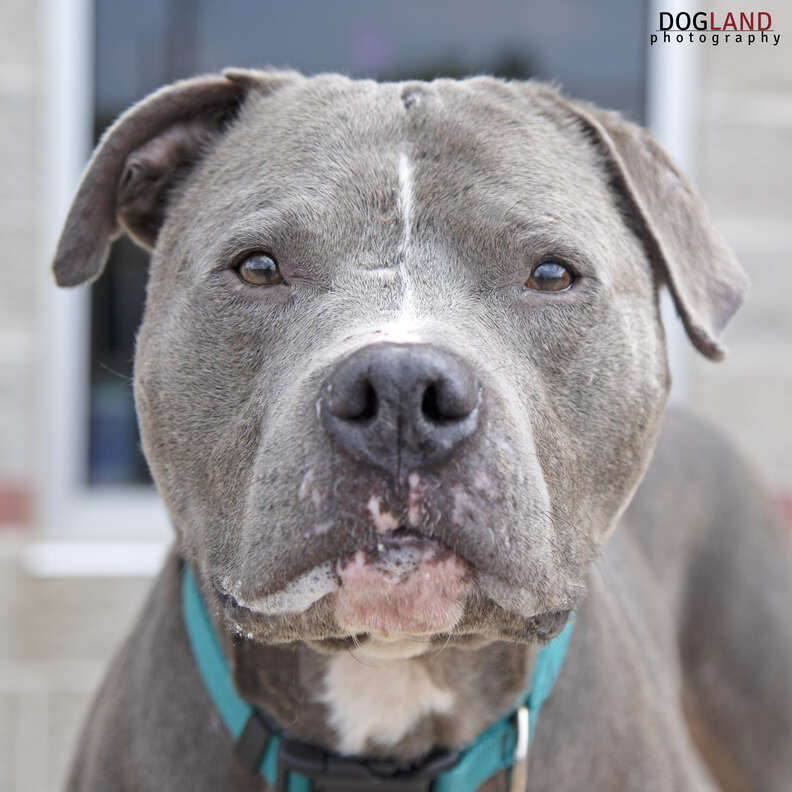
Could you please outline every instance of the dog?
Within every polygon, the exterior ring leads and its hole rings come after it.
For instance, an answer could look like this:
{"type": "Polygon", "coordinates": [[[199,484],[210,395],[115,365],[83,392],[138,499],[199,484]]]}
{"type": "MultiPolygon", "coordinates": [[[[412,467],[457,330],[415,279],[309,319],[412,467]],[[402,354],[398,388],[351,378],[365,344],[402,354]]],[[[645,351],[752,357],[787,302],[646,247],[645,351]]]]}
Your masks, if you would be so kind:
{"type": "Polygon", "coordinates": [[[513,726],[522,754],[478,785],[483,790],[789,790],[792,783],[792,555],[789,540],[754,474],[715,430],[666,406],[670,382],[657,291],[667,285],[692,345],[711,360],[723,357],[722,331],[742,300],[748,281],[693,189],[647,132],[617,114],[565,98],[549,85],[487,78],[380,84],[337,76],[233,69],[168,85],[131,108],[105,133],[83,175],[56,251],[53,274],[61,287],[87,283],[100,276],[112,241],[124,232],[152,253],[144,317],[136,343],[134,388],[144,453],[175,530],[174,547],[88,716],[67,787],[71,790],[254,790],[295,788],[255,771],[267,740],[246,765],[204,675],[185,612],[184,583],[190,577],[238,699],[256,714],[259,732],[324,756],[306,789],[437,789],[425,757],[453,757],[513,710],[544,648],[566,636],[569,648],[527,748],[523,726],[513,726]],[[379,777],[332,776],[335,761],[379,777]]]}

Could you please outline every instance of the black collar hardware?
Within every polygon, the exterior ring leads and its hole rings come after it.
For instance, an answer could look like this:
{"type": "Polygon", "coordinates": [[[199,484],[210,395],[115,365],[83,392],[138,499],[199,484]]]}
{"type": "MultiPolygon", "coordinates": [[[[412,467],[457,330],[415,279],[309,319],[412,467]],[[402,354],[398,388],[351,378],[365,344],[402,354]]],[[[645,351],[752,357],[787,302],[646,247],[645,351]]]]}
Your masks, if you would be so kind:
{"type": "Polygon", "coordinates": [[[436,749],[421,761],[408,767],[401,763],[385,759],[361,759],[345,757],[286,737],[280,745],[278,760],[278,774],[274,792],[288,792],[289,773],[297,773],[313,780],[312,789],[318,792],[351,792],[376,789],[380,792],[429,792],[432,781],[455,765],[458,759],[458,752],[436,749]]]}
{"type": "Polygon", "coordinates": [[[436,748],[422,760],[411,764],[387,759],[362,759],[346,757],[319,747],[286,737],[278,732],[260,710],[254,707],[235,745],[235,753],[242,764],[253,772],[257,771],[273,737],[279,736],[276,782],[274,792],[290,792],[289,785],[290,772],[312,779],[312,792],[350,792],[375,789],[381,792],[429,792],[432,781],[456,764],[459,753],[436,748]]]}

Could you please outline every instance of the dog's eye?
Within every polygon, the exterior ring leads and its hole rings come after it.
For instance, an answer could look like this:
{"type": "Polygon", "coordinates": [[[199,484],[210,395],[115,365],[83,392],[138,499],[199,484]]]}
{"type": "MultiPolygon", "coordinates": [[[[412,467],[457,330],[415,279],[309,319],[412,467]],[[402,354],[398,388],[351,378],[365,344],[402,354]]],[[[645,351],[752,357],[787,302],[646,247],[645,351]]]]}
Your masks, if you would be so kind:
{"type": "Polygon", "coordinates": [[[257,252],[247,256],[237,267],[240,278],[251,285],[266,286],[278,285],[284,282],[277,263],[270,255],[262,252],[257,252]]]}
{"type": "Polygon", "coordinates": [[[574,279],[572,274],[566,266],[556,261],[547,260],[539,263],[533,270],[524,287],[528,289],[543,291],[563,291],[570,287],[574,279]]]}

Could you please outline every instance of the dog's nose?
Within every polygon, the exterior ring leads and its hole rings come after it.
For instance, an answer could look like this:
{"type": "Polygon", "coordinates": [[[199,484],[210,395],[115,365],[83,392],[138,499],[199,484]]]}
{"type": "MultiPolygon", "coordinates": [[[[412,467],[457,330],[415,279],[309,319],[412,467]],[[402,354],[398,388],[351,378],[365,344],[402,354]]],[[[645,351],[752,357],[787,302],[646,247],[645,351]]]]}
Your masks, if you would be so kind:
{"type": "Polygon", "coordinates": [[[342,361],[325,383],[321,397],[321,414],[325,428],[340,446],[355,457],[395,474],[444,462],[462,441],[474,433],[478,422],[480,387],[476,377],[467,364],[451,352],[429,344],[407,344],[381,343],[362,348],[342,361]]]}

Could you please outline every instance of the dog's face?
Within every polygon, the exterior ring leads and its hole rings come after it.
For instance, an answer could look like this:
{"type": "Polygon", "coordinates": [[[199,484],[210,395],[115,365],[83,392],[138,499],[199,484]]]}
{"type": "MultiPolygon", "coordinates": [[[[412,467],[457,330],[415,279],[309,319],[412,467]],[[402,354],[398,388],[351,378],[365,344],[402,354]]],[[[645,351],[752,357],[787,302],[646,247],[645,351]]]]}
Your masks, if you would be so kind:
{"type": "Polygon", "coordinates": [[[207,594],[221,604],[228,631],[269,642],[304,640],[331,651],[354,641],[384,652],[395,639],[455,641],[544,638],[560,630],[581,592],[586,569],[632,494],[651,454],[669,384],[656,294],[658,277],[669,281],[693,339],[703,351],[716,355],[715,335],[735,307],[742,276],[699,216],[682,229],[694,196],[667,163],[640,142],[657,173],[636,175],[595,115],[566,103],[546,87],[492,80],[399,84],[237,73],[228,81],[232,98],[205,105],[235,108],[234,122],[217,123],[216,113],[194,112],[135,131],[117,168],[117,217],[144,242],[155,244],[145,316],[137,344],[135,390],[145,453],[174,520],[183,554],[201,573],[207,594]],[[690,276],[669,260],[690,231],[711,263],[690,276]],[[672,214],[665,224],[647,216],[662,192],[676,195],[672,214]]]}

